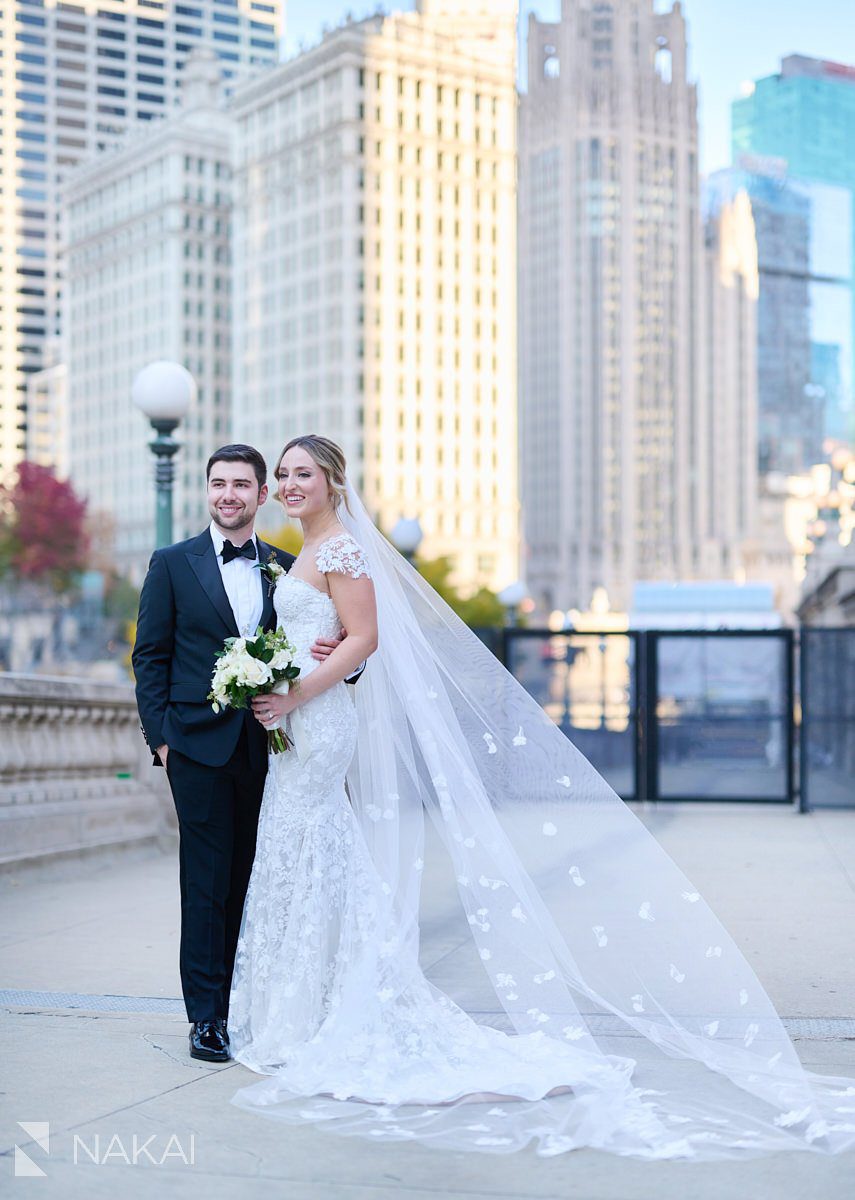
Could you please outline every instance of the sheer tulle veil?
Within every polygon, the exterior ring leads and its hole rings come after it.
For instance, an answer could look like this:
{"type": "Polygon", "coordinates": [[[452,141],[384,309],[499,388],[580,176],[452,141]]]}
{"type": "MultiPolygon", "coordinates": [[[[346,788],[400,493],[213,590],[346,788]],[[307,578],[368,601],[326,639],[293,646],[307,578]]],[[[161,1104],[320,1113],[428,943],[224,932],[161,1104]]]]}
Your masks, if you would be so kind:
{"type": "Polygon", "coordinates": [[[835,1154],[855,1144],[855,1081],[804,1071],[776,1011],[747,961],[699,893],[638,819],[493,655],[378,531],[350,483],[339,518],[366,553],[378,599],[379,645],[354,692],[359,728],[357,750],[346,780],[349,796],[376,863],[398,935],[397,954],[415,959],[427,928],[433,953],[421,963],[431,983],[477,1019],[574,1048],[586,1069],[584,1086],[539,1101],[464,1101],[435,1107],[372,1105],[317,1097],[281,1107],[283,1119],[324,1122],[345,1133],[434,1142],[461,1149],[508,1152],[533,1142],[542,1155],[586,1145],[646,1158],[722,1159],[798,1148],[835,1154]],[[437,877],[448,881],[420,908],[427,844],[445,847],[437,877]]]}

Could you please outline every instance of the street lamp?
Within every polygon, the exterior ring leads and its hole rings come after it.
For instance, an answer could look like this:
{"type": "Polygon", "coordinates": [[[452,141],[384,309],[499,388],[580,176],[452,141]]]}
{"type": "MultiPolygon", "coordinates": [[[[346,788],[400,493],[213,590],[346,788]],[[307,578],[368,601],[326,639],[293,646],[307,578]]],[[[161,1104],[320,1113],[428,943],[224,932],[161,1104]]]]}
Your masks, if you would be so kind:
{"type": "Polygon", "coordinates": [[[195,382],[189,371],[178,363],[167,361],[156,361],[143,368],[136,376],[132,385],[132,401],[149,419],[155,431],[155,438],[148,444],[155,456],[156,506],[156,548],[167,546],[173,542],[172,501],[172,487],[174,476],[174,465],[172,461],[180,445],[171,435],[196,398],[197,391],[195,382]]]}
{"type": "Polygon", "coordinates": [[[604,635],[600,635],[598,639],[598,646],[600,654],[601,696],[600,729],[605,730],[607,726],[607,650],[608,646],[607,639],[604,635]]]}
{"type": "Polygon", "coordinates": [[[391,540],[400,553],[404,556],[412,566],[415,555],[423,539],[423,532],[418,518],[407,518],[401,517],[391,529],[391,540]]]}
{"type": "Polygon", "coordinates": [[[527,585],[520,579],[504,587],[498,594],[497,598],[505,610],[507,626],[513,626],[517,624],[517,610],[519,606],[526,598],[528,594],[527,585]]]}

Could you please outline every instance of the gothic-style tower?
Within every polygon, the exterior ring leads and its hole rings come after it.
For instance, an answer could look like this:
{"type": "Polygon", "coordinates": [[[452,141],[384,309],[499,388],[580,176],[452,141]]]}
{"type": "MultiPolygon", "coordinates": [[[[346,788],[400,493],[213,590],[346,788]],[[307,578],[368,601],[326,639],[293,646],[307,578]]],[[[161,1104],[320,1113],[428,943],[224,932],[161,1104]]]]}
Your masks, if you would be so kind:
{"type": "Polygon", "coordinates": [[[654,13],[652,0],[563,0],[561,21],[552,25],[530,18],[528,30],[528,89],[520,104],[520,275],[522,490],[528,560],[523,567],[535,595],[544,607],[588,606],[594,587],[605,586],[614,607],[627,607],[635,580],[708,578],[722,571],[719,548],[710,519],[701,440],[705,405],[699,342],[703,259],[698,194],[696,88],[687,79],[686,27],[679,2],[667,13],[654,13]]]}

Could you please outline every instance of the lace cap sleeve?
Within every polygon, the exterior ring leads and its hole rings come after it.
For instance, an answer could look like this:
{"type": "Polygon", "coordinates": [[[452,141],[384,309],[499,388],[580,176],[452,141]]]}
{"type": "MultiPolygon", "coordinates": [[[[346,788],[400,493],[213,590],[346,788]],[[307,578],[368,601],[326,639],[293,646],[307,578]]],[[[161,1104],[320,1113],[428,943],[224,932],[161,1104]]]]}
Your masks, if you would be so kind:
{"type": "Polygon", "coordinates": [[[316,552],[316,564],[320,573],[336,572],[348,575],[355,579],[364,576],[371,578],[371,574],[364,551],[350,535],[344,534],[330,539],[323,543],[316,552]]]}

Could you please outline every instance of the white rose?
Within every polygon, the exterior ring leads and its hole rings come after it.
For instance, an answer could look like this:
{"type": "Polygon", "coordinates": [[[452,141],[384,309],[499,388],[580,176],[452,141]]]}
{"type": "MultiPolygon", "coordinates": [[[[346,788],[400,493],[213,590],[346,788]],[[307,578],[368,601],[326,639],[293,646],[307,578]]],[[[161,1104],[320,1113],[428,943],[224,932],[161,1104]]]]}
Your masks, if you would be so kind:
{"type": "Polygon", "coordinates": [[[234,677],[241,674],[248,664],[255,661],[244,648],[239,652],[233,651],[228,658],[228,668],[230,675],[234,677]]]}
{"type": "Polygon", "coordinates": [[[241,668],[241,682],[255,686],[263,685],[271,680],[271,674],[270,667],[265,663],[253,658],[248,658],[248,660],[241,668]]]}

